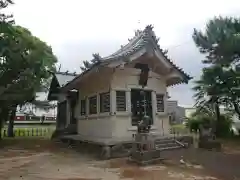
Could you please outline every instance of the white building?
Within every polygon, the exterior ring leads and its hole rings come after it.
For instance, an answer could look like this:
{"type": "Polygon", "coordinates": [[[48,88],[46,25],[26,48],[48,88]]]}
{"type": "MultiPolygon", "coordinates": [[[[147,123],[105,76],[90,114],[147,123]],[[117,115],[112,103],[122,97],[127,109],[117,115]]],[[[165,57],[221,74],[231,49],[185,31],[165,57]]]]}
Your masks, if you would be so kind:
{"type": "Polygon", "coordinates": [[[101,138],[110,139],[127,139],[132,137],[132,134],[136,132],[139,110],[139,102],[140,104],[139,93],[142,88],[139,84],[139,79],[142,71],[139,67],[144,66],[149,68],[148,80],[147,85],[144,89],[146,104],[146,114],[152,118],[151,132],[161,135],[168,135],[170,132],[169,117],[167,111],[167,87],[182,83],[187,83],[191,78],[179,68],[171,62],[157,43],[157,39],[153,31],[151,26],[147,26],[143,31],[136,32],[134,37],[129,41],[129,43],[108,57],[101,58],[99,63],[83,73],[75,77],[69,82],[55,89],[53,84],[49,94],[49,99],[54,99],[59,101],[59,116],[64,117],[58,119],[58,124],[66,119],[66,122],[57,126],[60,128],[66,127],[70,124],[76,124],[77,134],[87,140],[95,141],[101,138]]]}
{"type": "Polygon", "coordinates": [[[185,109],[184,107],[179,106],[177,101],[173,100],[168,100],[167,103],[167,109],[169,117],[170,123],[176,124],[183,123],[186,118],[185,109]]]}
{"type": "MultiPolygon", "coordinates": [[[[57,111],[56,101],[52,101],[51,104],[55,105],[55,107],[49,108],[41,108],[37,107],[34,105],[30,103],[27,104],[21,107],[17,107],[16,118],[17,116],[16,120],[18,120],[18,117],[24,116],[28,115],[32,117],[29,117],[36,120],[39,119],[43,116],[44,116],[49,119],[55,119],[57,114],[56,115],[57,111]]],[[[41,101],[48,101],[47,98],[48,92],[37,92],[36,95],[36,100],[41,101]]],[[[30,120],[32,119],[25,118],[25,120],[30,120]]]]}

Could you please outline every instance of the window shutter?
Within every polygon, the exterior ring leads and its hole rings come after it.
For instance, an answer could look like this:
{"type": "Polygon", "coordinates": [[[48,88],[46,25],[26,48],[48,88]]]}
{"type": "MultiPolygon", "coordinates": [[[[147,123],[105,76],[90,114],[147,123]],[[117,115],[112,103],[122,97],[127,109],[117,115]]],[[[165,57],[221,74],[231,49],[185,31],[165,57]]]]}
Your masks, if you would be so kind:
{"type": "Polygon", "coordinates": [[[101,93],[100,96],[100,111],[101,113],[106,112],[110,112],[110,93],[108,92],[106,93],[101,93]]]}
{"type": "Polygon", "coordinates": [[[119,113],[120,112],[126,111],[126,92],[124,91],[116,91],[116,109],[119,113]]]}
{"type": "Polygon", "coordinates": [[[81,110],[80,114],[81,112],[81,116],[86,115],[86,100],[81,100],[80,105],[80,112],[81,110]]]}
{"type": "Polygon", "coordinates": [[[89,114],[97,114],[97,96],[92,96],[94,97],[90,97],[89,100],[89,114]]]}
{"type": "Polygon", "coordinates": [[[164,112],[164,95],[162,94],[158,94],[156,95],[157,103],[157,112],[164,112]]]}

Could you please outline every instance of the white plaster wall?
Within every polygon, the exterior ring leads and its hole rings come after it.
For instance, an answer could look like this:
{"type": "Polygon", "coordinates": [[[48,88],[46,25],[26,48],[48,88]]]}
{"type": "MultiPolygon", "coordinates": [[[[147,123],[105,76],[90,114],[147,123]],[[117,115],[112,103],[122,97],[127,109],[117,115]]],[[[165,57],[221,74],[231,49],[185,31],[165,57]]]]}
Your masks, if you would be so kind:
{"type": "Polygon", "coordinates": [[[107,138],[112,137],[113,127],[114,126],[113,122],[110,117],[97,117],[99,118],[86,119],[78,120],[78,134],[85,136],[87,136],[91,138],[107,138]]]}
{"type": "MultiPolygon", "coordinates": [[[[166,109],[167,108],[166,103],[166,97],[165,100],[165,112],[157,112],[156,107],[156,94],[166,94],[167,89],[166,88],[166,83],[164,77],[162,77],[156,74],[157,73],[150,72],[149,74],[149,78],[147,87],[145,87],[145,89],[150,90],[152,90],[152,95],[153,121],[152,132],[163,135],[167,135],[170,131],[169,120],[166,109]]],[[[132,68],[123,68],[115,71],[112,81],[111,86],[113,90],[125,90],[129,92],[129,95],[132,88],[136,88],[140,89],[142,88],[138,85],[139,77],[140,70],[132,68]]],[[[117,112],[113,119],[115,126],[113,136],[117,137],[128,136],[128,137],[132,136],[132,134],[136,132],[137,127],[133,127],[131,124],[131,108],[130,110],[131,104],[131,98],[128,94],[127,97],[127,105],[128,109],[126,113],[119,113],[117,112]]]]}
{"type": "Polygon", "coordinates": [[[113,134],[112,132],[113,137],[118,138],[123,137],[127,137],[127,138],[132,136],[133,133],[135,133],[135,130],[132,130],[131,127],[131,117],[129,116],[117,115],[119,116],[114,116],[112,117],[113,125],[113,134]]]}
{"type": "MultiPolygon", "coordinates": [[[[105,137],[112,138],[110,137],[117,138],[132,137],[132,134],[136,132],[137,128],[131,125],[131,99],[130,92],[132,88],[141,88],[138,84],[140,70],[133,68],[115,69],[107,68],[100,70],[101,73],[95,72],[88,76],[85,81],[83,80],[79,85],[79,99],[78,104],[76,107],[75,116],[78,120],[77,122],[78,130],[78,134],[86,136],[93,138],[107,138],[105,137]],[[103,92],[108,92],[109,90],[111,95],[110,99],[111,103],[110,113],[100,113],[98,108],[98,113],[94,115],[88,115],[88,98],[87,101],[87,115],[83,116],[80,115],[80,100],[84,99],[103,92]],[[116,99],[115,92],[118,90],[126,90],[126,96],[127,108],[126,112],[116,112],[116,99]]],[[[159,113],[156,112],[156,93],[166,94],[166,85],[164,77],[161,77],[155,73],[150,72],[149,76],[148,85],[144,88],[152,91],[153,114],[153,118],[154,123],[152,127],[152,132],[160,134],[165,135],[169,134],[169,123],[166,108],[166,98],[165,100],[165,112],[159,113]]],[[[98,103],[99,101],[99,95],[98,97],[98,103]]]]}
{"type": "Polygon", "coordinates": [[[101,93],[111,91],[110,85],[112,73],[113,73],[113,70],[109,68],[101,69],[101,73],[99,73],[99,71],[93,73],[87,77],[85,81],[81,82],[79,85],[79,100],[75,110],[75,117],[77,118],[78,134],[90,137],[91,138],[101,138],[112,137],[113,126],[113,122],[111,119],[110,112],[106,113],[100,113],[99,106],[98,104],[97,108],[98,106],[98,113],[93,115],[88,115],[89,110],[88,109],[88,100],[87,98],[97,94],[98,95],[97,100],[99,105],[99,93],[101,93]],[[83,98],[87,100],[87,115],[83,116],[80,115],[80,102],[83,98]]]}

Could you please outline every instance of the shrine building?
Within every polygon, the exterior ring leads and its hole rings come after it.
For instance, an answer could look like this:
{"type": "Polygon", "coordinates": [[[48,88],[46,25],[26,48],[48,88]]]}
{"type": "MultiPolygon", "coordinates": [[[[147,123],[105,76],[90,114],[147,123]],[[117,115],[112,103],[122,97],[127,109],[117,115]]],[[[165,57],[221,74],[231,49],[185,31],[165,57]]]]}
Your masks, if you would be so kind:
{"type": "Polygon", "coordinates": [[[89,69],[78,75],[70,75],[68,74],[53,78],[49,94],[49,100],[58,100],[58,117],[57,128],[66,128],[69,126],[75,128],[76,134],[84,139],[93,141],[101,138],[110,139],[130,139],[137,129],[139,98],[139,93],[142,88],[139,84],[139,77],[141,70],[137,66],[146,65],[150,69],[147,84],[144,88],[146,100],[146,105],[145,112],[151,119],[151,128],[150,133],[154,133],[160,136],[166,136],[170,134],[170,129],[169,118],[167,112],[167,103],[168,96],[167,91],[167,87],[183,83],[188,83],[191,77],[178,67],[167,57],[166,52],[163,51],[158,44],[158,40],[150,24],[144,30],[136,32],[134,37],[127,44],[111,55],[98,59],[98,62],[89,69]]]}

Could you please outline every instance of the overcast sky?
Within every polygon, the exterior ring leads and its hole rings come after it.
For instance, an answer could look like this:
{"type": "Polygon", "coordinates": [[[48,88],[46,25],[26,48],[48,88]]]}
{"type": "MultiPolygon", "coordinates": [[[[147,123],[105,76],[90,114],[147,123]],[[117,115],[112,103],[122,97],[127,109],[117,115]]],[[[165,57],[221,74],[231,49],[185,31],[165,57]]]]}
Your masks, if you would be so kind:
{"type": "MultiPolygon", "coordinates": [[[[153,24],[155,33],[160,39],[159,43],[161,47],[169,49],[169,55],[174,63],[181,67],[189,74],[195,78],[199,77],[201,69],[201,56],[192,41],[191,36],[194,28],[199,28],[203,29],[207,20],[215,16],[223,15],[240,16],[240,0],[203,0],[199,1],[195,0],[149,0],[145,1],[141,0],[53,0],[15,0],[15,5],[11,6],[8,11],[13,13],[16,23],[29,29],[35,35],[52,46],[53,50],[62,66],[62,70],[78,71],[82,61],[91,59],[92,53],[98,53],[102,56],[108,55],[118,49],[122,45],[127,43],[127,39],[133,36],[136,29],[142,29],[149,24],[153,24]]],[[[173,99],[178,100],[180,105],[189,106],[195,103],[192,98],[193,93],[191,90],[192,83],[188,85],[180,85],[169,89],[170,95],[173,99]]]]}

